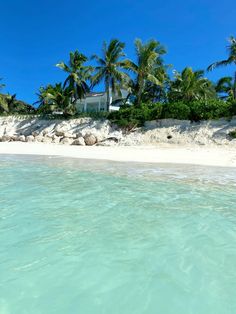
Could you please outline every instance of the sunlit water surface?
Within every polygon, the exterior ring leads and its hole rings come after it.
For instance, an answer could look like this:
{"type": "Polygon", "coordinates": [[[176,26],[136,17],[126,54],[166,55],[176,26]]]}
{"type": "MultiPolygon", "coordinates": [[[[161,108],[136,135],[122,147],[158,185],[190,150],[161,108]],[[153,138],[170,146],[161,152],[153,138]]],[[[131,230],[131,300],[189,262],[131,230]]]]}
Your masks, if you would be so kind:
{"type": "Polygon", "coordinates": [[[76,313],[113,314],[232,314],[236,312],[236,169],[231,169],[172,165],[130,164],[67,159],[63,158],[0,156],[0,314],[72,314],[76,313]]]}

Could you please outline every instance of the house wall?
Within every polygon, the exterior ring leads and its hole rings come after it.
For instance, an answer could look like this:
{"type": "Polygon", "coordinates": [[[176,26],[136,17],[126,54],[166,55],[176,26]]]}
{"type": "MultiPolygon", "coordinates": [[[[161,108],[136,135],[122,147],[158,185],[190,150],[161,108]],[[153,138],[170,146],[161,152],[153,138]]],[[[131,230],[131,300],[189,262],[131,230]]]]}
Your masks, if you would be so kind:
{"type": "MultiPolygon", "coordinates": [[[[104,94],[100,95],[86,97],[85,99],[79,100],[77,102],[76,106],[78,111],[81,112],[93,112],[106,111],[106,106],[107,96],[105,92],[104,94]]],[[[121,90],[121,95],[113,94],[111,98],[111,102],[117,99],[126,98],[128,94],[129,93],[125,90],[121,90]]]]}
{"type": "Polygon", "coordinates": [[[76,106],[78,111],[81,112],[94,112],[105,111],[106,107],[106,101],[105,97],[101,96],[91,96],[93,97],[88,97],[84,99],[80,100],[78,100],[76,106]]]}

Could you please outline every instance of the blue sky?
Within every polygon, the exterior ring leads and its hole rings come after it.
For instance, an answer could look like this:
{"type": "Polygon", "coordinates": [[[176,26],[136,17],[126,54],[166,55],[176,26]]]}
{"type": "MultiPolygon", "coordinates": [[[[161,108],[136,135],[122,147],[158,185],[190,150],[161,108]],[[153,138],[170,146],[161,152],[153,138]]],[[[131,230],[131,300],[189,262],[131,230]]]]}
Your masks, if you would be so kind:
{"type": "MultiPolygon", "coordinates": [[[[41,85],[62,81],[66,76],[54,65],[60,61],[67,61],[69,52],[76,49],[89,56],[95,53],[100,53],[102,41],[117,38],[126,43],[126,52],[129,58],[134,58],[134,48],[133,44],[135,37],[144,40],[155,38],[165,45],[168,51],[165,61],[174,65],[174,69],[181,70],[186,66],[191,66],[195,69],[204,69],[211,63],[226,57],[226,39],[231,35],[236,36],[235,18],[236,14],[236,5],[235,0],[147,0],[143,1],[137,0],[92,0],[88,1],[72,0],[1,0],[0,13],[1,37],[0,64],[0,77],[3,77],[6,85],[5,92],[16,93],[18,98],[31,103],[36,100],[35,94],[41,85]]],[[[231,75],[234,67],[228,67],[206,75],[211,79],[216,79],[225,75],[231,75]]]]}

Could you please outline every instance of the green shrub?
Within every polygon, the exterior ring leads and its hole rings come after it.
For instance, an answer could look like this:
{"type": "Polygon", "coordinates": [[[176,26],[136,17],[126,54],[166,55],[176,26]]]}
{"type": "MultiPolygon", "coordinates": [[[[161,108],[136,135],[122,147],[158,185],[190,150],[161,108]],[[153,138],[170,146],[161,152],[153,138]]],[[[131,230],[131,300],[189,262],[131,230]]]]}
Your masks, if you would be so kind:
{"type": "Polygon", "coordinates": [[[151,103],[147,105],[143,104],[142,103],[142,107],[145,107],[145,105],[148,109],[148,119],[145,121],[150,120],[148,121],[159,119],[162,117],[163,108],[163,104],[161,103],[151,103]]]}
{"type": "Polygon", "coordinates": [[[232,115],[236,115],[236,100],[234,100],[230,102],[231,107],[231,111],[232,115]]]}
{"type": "Polygon", "coordinates": [[[212,119],[218,119],[223,117],[227,118],[232,116],[233,115],[232,110],[232,104],[228,102],[226,102],[222,100],[216,99],[211,99],[213,100],[209,100],[206,102],[200,101],[196,101],[189,104],[190,109],[191,111],[190,120],[195,121],[205,120],[212,119]]]}
{"type": "Polygon", "coordinates": [[[229,136],[234,139],[236,139],[236,129],[234,130],[229,132],[229,136]]]}
{"type": "Polygon", "coordinates": [[[173,119],[186,120],[190,119],[190,109],[188,105],[182,102],[175,102],[171,103],[168,103],[163,106],[163,113],[162,118],[166,118],[165,119],[169,118],[173,119]]]}
{"type": "Polygon", "coordinates": [[[122,128],[128,131],[130,131],[135,128],[139,126],[140,126],[140,121],[136,119],[126,119],[122,118],[118,120],[117,119],[116,124],[117,124],[122,128]]]}
{"type": "Polygon", "coordinates": [[[161,118],[162,110],[162,104],[156,103],[158,104],[154,104],[150,103],[152,104],[142,104],[138,107],[133,105],[131,106],[122,106],[119,111],[112,112],[108,115],[108,119],[115,123],[119,126],[128,130],[130,130],[134,128],[135,127],[139,127],[144,125],[145,121],[147,121],[161,118]]]}

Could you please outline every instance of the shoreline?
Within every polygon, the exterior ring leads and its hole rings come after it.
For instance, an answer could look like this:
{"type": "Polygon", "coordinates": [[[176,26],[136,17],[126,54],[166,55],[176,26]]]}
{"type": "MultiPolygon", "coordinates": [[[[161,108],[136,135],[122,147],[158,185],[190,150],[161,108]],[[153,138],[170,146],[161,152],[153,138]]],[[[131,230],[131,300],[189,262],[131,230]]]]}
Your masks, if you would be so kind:
{"type": "Polygon", "coordinates": [[[216,146],[204,147],[193,145],[184,146],[171,144],[161,144],[157,146],[85,146],[72,146],[52,144],[38,143],[8,142],[0,142],[0,155],[8,154],[15,155],[31,155],[54,156],[58,156],[71,158],[75,158],[99,160],[106,160],[120,162],[137,162],[152,163],[181,164],[225,167],[236,167],[236,150],[225,146],[216,146]]]}

